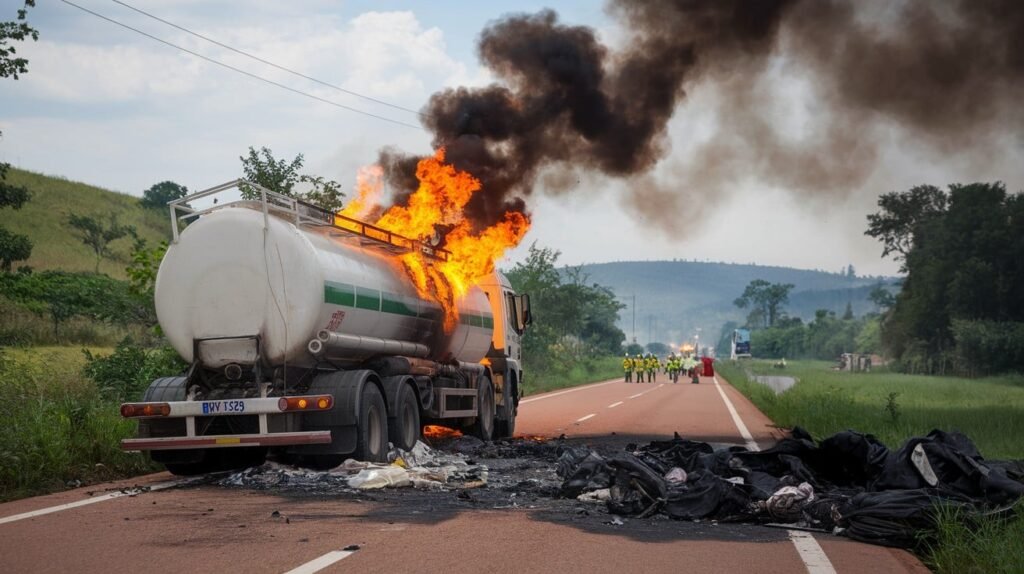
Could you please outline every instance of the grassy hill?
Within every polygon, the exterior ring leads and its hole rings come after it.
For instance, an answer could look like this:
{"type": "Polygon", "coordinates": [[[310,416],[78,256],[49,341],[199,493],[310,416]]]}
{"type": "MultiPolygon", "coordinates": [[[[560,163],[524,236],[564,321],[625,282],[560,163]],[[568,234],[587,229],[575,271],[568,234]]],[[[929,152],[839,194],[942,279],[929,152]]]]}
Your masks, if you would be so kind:
{"type": "MultiPolygon", "coordinates": [[[[72,271],[93,271],[95,259],[92,251],[78,239],[67,223],[68,214],[99,215],[106,219],[110,213],[117,213],[121,224],[134,225],[138,234],[153,245],[170,238],[169,217],[166,212],[142,208],[136,197],[64,179],[11,168],[7,175],[9,184],[25,186],[33,193],[31,199],[20,210],[0,209],[0,224],[10,231],[28,236],[34,244],[32,256],[27,264],[38,270],[57,269],[72,271]]],[[[124,238],[111,243],[115,258],[104,259],[100,265],[100,272],[118,278],[125,278],[124,272],[132,242],[131,238],[124,238]]]]}
{"type": "Polygon", "coordinates": [[[669,261],[620,262],[585,265],[583,269],[590,282],[611,287],[627,308],[621,312],[619,325],[630,339],[633,334],[633,296],[636,295],[636,339],[642,345],[652,340],[674,344],[692,338],[697,329],[701,328],[701,339],[712,344],[717,341],[721,326],[728,321],[744,322],[746,313],[733,305],[733,300],[741,295],[747,284],[754,279],[763,279],[773,283],[791,283],[795,285],[786,309],[789,314],[808,320],[813,318],[815,310],[825,308],[842,315],[848,302],[852,304],[854,314],[861,315],[875,309],[866,296],[881,278],[848,277],[844,274],[782,267],[673,260],[669,261]]]}

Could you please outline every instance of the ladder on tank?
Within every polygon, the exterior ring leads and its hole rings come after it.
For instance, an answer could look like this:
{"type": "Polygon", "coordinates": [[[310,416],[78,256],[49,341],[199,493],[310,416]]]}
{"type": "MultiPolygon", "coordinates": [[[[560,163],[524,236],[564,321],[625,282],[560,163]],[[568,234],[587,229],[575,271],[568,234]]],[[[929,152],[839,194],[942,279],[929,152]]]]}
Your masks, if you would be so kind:
{"type": "Polygon", "coordinates": [[[197,192],[169,202],[173,241],[177,243],[180,233],[180,225],[215,211],[235,207],[243,207],[262,211],[265,219],[272,215],[290,220],[298,226],[330,227],[360,238],[364,245],[377,246],[395,254],[418,252],[432,259],[447,261],[450,255],[448,251],[383,229],[357,219],[334,213],[320,207],[274,191],[244,179],[237,179],[232,181],[197,192]],[[257,192],[260,199],[238,199],[221,203],[216,196],[234,189],[251,194],[257,192]],[[188,203],[207,198],[213,198],[213,205],[203,209],[194,209],[188,203]]]}

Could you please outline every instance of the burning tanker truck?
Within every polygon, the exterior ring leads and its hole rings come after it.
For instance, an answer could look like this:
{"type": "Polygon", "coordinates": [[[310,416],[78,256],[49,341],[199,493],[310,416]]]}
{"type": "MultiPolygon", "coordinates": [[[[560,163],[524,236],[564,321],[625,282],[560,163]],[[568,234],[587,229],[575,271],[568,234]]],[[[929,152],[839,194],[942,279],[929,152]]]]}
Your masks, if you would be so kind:
{"type": "Polygon", "coordinates": [[[170,204],[173,240],[159,268],[154,299],[160,326],[171,345],[190,366],[184,374],[153,380],[140,402],[121,405],[122,417],[138,419],[138,436],[121,442],[125,450],[145,451],[175,474],[191,474],[257,463],[272,453],[316,468],[334,466],[349,457],[372,461],[385,461],[390,445],[411,450],[427,423],[456,427],[485,440],[513,435],[522,379],[521,336],[531,320],[528,296],[514,293],[507,279],[495,270],[474,282],[448,309],[417,290],[404,259],[411,257],[442,266],[451,253],[239,180],[187,196],[170,204]],[[220,202],[210,199],[235,188],[246,188],[254,199],[220,202]],[[188,206],[203,200],[213,205],[202,210],[188,206]]]}

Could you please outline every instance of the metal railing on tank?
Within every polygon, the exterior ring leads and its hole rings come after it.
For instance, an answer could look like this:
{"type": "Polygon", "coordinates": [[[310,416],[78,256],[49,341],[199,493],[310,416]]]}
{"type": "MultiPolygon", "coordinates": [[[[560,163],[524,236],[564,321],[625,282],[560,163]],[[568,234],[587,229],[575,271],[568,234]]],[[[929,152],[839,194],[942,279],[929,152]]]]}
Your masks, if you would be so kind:
{"type": "Polygon", "coordinates": [[[315,205],[270,190],[258,184],[242,179],[232,181],[197,192],[169,202],[173,242],[177,244],[181,231],[181,226],[213,212],[230,208],[247,208],[263,212],[265,225],[269,224],[269,217],[274,216],[289,220],[300,226],[331,227],[367,240],[369,244],[383,247],[393,252],[404,252],[417,251],[428,257],[443,261],[448,261],[450,252],[417,240],[411,239],[354,218],[334,213],[315,205]],[[239,199],[220,203],[214,196],[228,192],[234,189],[246,190],[250,193],[258,191],[259,199],[239,199]],[[188,204],[197,200],[214,197],[212,206],[201,209],[194,209],[188,204]]]}

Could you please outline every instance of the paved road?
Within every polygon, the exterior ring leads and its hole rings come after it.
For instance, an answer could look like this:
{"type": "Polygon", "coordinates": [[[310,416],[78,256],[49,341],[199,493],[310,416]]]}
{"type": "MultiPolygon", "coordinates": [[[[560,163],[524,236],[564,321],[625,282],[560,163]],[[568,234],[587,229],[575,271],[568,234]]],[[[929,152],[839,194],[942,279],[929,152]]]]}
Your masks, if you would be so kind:
{"type": "MultiPolygon", "coordinates": [[[[811,536],[763,527],[670,521],[631,521],[623,527],[593,520],[572,522],[541,509],[483,510],[464,505],[422,503],[412,506],[385,499],[288,497],[266,492],[205,486],[162,488],[175,478],[162,472],[131,481],[96,486],[0,505],[0,568],[5,572],[102,572],[115,571],[180,572],[405,572],[814,572],[928,572],[908,553],[826,536],[811,536]],[[135,484],[155,486],[155,490],[127,496],[119,488],[135,484]]],[[[700,385],[603,383],[523,399],[518,433],[620,443],[670,437],[675,430],[690,439],[765,448],[780,436],[769,420],[728,384],[705,377],[700,385]]]]}

